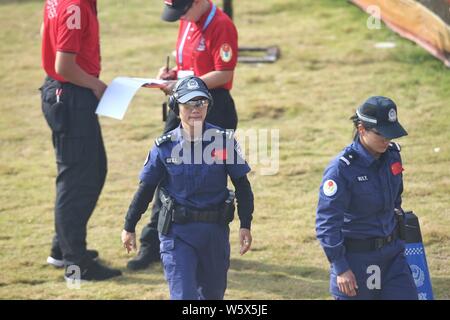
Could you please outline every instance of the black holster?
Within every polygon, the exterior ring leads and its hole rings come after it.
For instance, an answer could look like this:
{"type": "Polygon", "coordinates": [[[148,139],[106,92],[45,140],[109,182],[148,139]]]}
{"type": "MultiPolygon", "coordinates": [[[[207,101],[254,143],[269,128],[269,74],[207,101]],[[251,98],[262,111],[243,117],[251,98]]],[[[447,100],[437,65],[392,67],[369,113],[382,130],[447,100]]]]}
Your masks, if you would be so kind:
{"type": "Polygon", "coordinates": [[[167,235],[169,231],[172,221],[173,212],[175,203],[173,198],[162,188],[160,188],[159,193],[159,197],[161,201],[162,205],[159,214],[157,230],[163,235],[167,235]]]}
{"type": "Polygon", "coordinates": [[[403,210],[401,209],[396,209],[398,208],[394,209],[394,210],[397,222],[397,226],[399,233],[399,237],[401,240],[405,240],[406,238],[406,231],[405,214],[403,210]]]}
{"type": "Polygon", "coordinates": [[[229,190],[229,195],[224,204],[222,209],[222,213],[221,217],[222,217],[221,221],[218,222],[226,225],[233,221],[234,217],[235,209],[235,195],[234,191],[229,190]]]}

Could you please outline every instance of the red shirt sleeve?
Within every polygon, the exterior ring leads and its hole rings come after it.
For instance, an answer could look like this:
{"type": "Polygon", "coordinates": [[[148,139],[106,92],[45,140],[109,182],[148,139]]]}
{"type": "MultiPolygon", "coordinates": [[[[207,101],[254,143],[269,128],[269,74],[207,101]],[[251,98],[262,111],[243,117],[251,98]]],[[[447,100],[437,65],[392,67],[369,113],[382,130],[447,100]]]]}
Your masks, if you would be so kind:
{"type": "Polygon", "coordinates": [[[81,46],[82,31],[88,29],[88,15],[84,11],[80,3],[80,0],[73,1],[64,8],[62,8],[58,14],[58,30],[57,35],[56,50],[64,52],[79,53],[81,46]]]}
{"type": "Polygon", "coordinates": [[[217,24],[212,36],[211,45],[212,50],[211,51],[213,58],[214,62],[215,70],[234,70],[237,63],[238,51],[238,35],[235,26],[231,23],[222,22],[217,24]]]}

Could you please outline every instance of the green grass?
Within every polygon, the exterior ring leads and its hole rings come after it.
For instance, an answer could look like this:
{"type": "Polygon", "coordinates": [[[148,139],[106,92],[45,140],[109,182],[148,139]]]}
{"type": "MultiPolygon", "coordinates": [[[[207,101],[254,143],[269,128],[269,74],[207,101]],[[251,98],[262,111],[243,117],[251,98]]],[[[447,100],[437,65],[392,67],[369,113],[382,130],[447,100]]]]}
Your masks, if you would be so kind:
{"type": "MultiPolygon", "coordinates": [[[[250,177],[256,198],[253,229],[254,249],[243,257],[239,256],[237,239],[238,223],[233,221],[231,235],[232,255],[226,299],[328,299],[328,263],[315,237],[314,224],[318,188],[324,167],[332,157],[351,141],[352,128],[348,118],[359,104],[371,94],[391,96],[399,107],[399,116],[410,135],[400,140],[405,169],[404,209],[412,209],[419,215],[436,299],[450,299],[450,144],[450,72],[442,64],[416,45],[395,35],[384,26],[381,30],[367,30],[365,13],[343,0],[248,0],[234,2],[235,16],[241,46],[280,46],[283,55],[277,63],[264,65],[238,65],[233,90],[242,129],[280,129],[280,170],[276,176],[260,176],[258,164],[250,177]],[[373,44],[382,41],[393,41],[398,45],[393,49],[374,49],[373,44]]],[[[0,111],[0,188],[0,298],[27,299],[168,299],[168,290],[159,264],[139,273],[126,272],[125,265],[129,258],[119,242],[124,215],[137,185],[137,175],[155,138],[161,131],[160,106],[164,96],[157,90],[141,90],[133,101],[123,121],[101,118],[108,157],[109,172],[104,190],[89,224],[88,237],[89,247],[99,250],[104,261],[123,270],[125,276],[109,282],[85,284],[80,290],[68,290],[62,279],[62,272],[45,265],[52,237],[55,165],[49,130],[41,113],[38,89],[44,76],[40,66],[40,44],[39,29],[42,13],[42,1],[3,1],[0,5],[0,111]]],[[[107,83],[118,75],[153,77],[175,45],[177,25],[160,21],[161,2],[156,0],[99,1],[102,43],[102,77],[107,83]]],[[[146,213],[138,227],[138,234],[148,217],[146,213]]]]}

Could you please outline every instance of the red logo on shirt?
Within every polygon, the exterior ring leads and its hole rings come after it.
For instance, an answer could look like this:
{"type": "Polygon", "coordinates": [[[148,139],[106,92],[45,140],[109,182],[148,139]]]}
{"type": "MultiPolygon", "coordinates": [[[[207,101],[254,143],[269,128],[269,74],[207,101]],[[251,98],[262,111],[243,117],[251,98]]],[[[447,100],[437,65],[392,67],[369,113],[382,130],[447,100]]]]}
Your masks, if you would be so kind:
{"type": "Polygon", "coordinates": [[[397,175],[403,172],[401,171],[404,171],[404,167],[403,169],[401,162],[396,162],[391,165],[391,170],[393,174],[393,175],[397,175]]]}
{"type": "Polygon", "coordinates": [[[211,156],[216,159],[218,160],[222,160],[223,161],[227,159],[227,154],[226,149],[222,149],[218,150],[215,149],[211,152],[211,156]]]}
{"type": "Polygon", "coordinates": [[[232,50],[230,45],[226,43],[225,43],[221,46],[220,51],[220,55],[221,59],[225,62],[227,62],[231,61],[232,55],[233,55],[232,50]]]}

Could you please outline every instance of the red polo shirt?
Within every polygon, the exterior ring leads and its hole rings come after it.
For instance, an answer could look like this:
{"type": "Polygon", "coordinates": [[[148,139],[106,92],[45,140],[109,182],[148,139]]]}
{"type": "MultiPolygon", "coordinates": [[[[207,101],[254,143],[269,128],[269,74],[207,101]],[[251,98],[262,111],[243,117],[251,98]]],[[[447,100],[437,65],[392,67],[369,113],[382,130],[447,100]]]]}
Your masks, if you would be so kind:
{"type": "Polygon", "coordinates": [[[99,25],[97,17],[96,0],[46,0],[44,8],[44,28],[42,42],[42,60],[43,68],[49,76],[59,81],[66,82],[66,80],[56,73],[55,67],[56,51],[72,53],[76,54],[76,63],[86,72],[91,75],[98,77],[101,69],[100,59],[99,25]]]}
{"type": "MultiPolygon", "coordinates": [[[[195,76],[201,76],[212,71],[217,71],[234,70],[237,62],[238,50],[238,36],[236,28],[230,18],[216,6],[215,13],[211,1],[210,3],[210,9],[196,22],[192,22],[180,20],[180,25],[177,43],[177,63],[178,71],[183,70],[189,70],[193,71],[195,76]]],[[[230,90],[232,87],[232,80],[221,87],[230,90]]]]}

